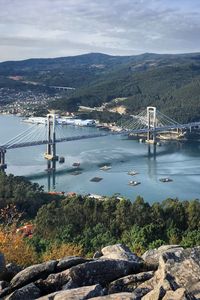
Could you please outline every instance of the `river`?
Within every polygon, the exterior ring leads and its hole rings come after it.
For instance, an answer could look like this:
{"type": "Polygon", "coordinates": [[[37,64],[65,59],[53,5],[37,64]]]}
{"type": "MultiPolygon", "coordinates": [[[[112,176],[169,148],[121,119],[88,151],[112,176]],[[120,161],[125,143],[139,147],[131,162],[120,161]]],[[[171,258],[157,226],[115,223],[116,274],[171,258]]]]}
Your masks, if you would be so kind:
{"type": "MultiPolygon", "coordinates": [[[[132,200],[138,195],[144,197],[145,201],[152,202],[164,200],[169,197],[176,198],[183,200],[188,200],[199,198],[200,194],[200,143],[196,142],[174,142],[162,143],[162,147],[156,147],[156,154],[153,147],[146,144],[120,136],[108,136],[104,137],[57,144],[57,154],[65,157],[65,163],[61,164],[57,163],[57,169],[55,179],[55,187],[56,191],[75,192],[83,194],[91,193],[105,195],[111,195],[118,193],[132,200]],[[82,174],[76,175],[70,171],[74,162],[80,162],[81,170],[82,174]],[[107,171],[103,171],[98,168],[102,164],[109,164],[113,167],[107,171]],[[160,182],[159,179],[164,177],[169,177],[174,181],[166,183],[160,182]],[[137,186],[131,186],[127,184],[131,180],[136,180],[142,183],[137,186]],[[126,173],[132,169],[140,173],[135,176],[131,176],[126,173]],[[94,177],[102,177],[101,182],[93,182],[89,181],[94,177]]],[[[45,170],[47,166],[43,156],[46,149],[46,145],[8,150],[6,154],[6,159],[8,166],[6,172],[25,176],[31,180],[40,184],[47,190],[49,179],[52,189],[53,181],[45,170]]],[[[14,136],[27,129],[30,124],[23,123],[21,118],[10,115],[0,115],[0,144],[2,144],[14,136]]],[[[62,126],[63,134],[78,135],[99,131],[95,128],[84,128],[69,126],[62,126]]]]}

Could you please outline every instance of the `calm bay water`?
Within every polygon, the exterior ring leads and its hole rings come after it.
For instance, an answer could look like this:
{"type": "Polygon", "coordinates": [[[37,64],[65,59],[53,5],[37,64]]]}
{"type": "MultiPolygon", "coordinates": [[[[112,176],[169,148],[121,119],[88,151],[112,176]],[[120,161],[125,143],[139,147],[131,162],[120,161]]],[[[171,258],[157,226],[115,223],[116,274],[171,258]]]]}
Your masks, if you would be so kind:
{"type": "MultiPolygon", "coordinates": [[[[143,196],[145,200],[151,202],[164,200],[169,197],[177,197],[182,200],[200,198],[200,143],[192,142],[178,143],[180,142],[163,143],[161,147],[156,147],[156,155],[152,146],[138,143],[137,141],[129,140],[124,137],[118,136],[109,136],[99,138],[61,143],[57,145],[57,154],[65,157],[65,163],[61,165],[57,162],[57,170],[55,180],[55,189],[58,191],[63,191],[67,192],[72,191],[83,194],[90,193],[105,195],[112,195],[118,193],[133,200],[138,195],[143,196]],[[76,176],[71,174],[70,171],[74,162],[81,162],[82,173],[76,176]],[[112,167],[109,171],[103,171],[99,170],[99,164],[110,163],[112,167]],[[169,177],[173,179],[173,182],[167,183],[163,183],[158,180],[163,177],[169,177]],[[142,183],[134,187],[128,185],[129,180],[136,180],[142,183]],[[131,170],[135,170],[140,173],[135,176],[130,176],[126,173],[131,170]],[[99,177],[104,178],[99,183],[89,181],[94,177],[99,177]]],[[[18,149],[8,150],[6,157],[8,166],[7,173],[26,176],[33,181],[37,182],[47,190],[48,186],[48,175],[45,171],[46,167],[46,162],[43,157],[46,148],[44,144],[43,146],[38,146],[18,149]]],[[[13,116],[0,115],[0,145],[32,125],[23,122],[21,118],[13,116]]],[[[94,128],[82,128],[66,126],[61,129],[65,135],[79,135],[98,131],[94,128]]],[[[53,181],[51,177],[51,186],[53,181]]]]}

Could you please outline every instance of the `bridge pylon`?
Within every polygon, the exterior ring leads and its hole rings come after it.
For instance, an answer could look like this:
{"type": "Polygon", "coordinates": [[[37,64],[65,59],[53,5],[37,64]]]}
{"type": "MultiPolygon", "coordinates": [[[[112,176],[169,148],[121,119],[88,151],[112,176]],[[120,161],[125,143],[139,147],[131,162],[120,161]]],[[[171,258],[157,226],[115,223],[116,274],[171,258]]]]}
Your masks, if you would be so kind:
{"type": "Polygon", "coordinates": [[[156,107],[152,107],[150,106],[148,107],[147,108],[147,123],[148,129],[147,134],[147,138],[146,142],[152,144],[156,144],[156,133],[155,129],[157,125],[156,111],[156,107]]]}
{"type": "Polygon", "coordinates": [[[5,159],[6,149],[2,148],[0,150],[0,170],[4,172],[5,172],[6,167],[7,169],[7,164],[5,163],[5,159]]]}
{"type": "MultiPolygon", "coordinates": [[[[56,118],[55,114],[48,114],[47,117],[47,150],[44,155],[45,159],[46,159],[50,162],[54,162],[58,160],[58,156],[56,154],[56,135],[55,130],[56,122],[56,118]]],[[[53,164],[53,169],[55,165],[56,164],[53,164]]],[[[50,165],[49,169],[51,167],[50,165]]],[[[50,164],[51,166],[51,163],[50,164]]]]}

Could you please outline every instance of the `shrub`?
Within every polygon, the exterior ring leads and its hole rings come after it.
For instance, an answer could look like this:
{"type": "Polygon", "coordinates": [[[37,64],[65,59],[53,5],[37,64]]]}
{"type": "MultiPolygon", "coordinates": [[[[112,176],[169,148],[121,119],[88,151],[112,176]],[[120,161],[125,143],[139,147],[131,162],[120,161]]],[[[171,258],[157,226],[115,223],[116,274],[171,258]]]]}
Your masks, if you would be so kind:
{"type": "Polygon", "coordinates": [[[57,245],[59,244],[53,244],[42,256],[42,260],[45,261],[51,260],[54,259],[59,259],[68,256],[80,256],[84,255],[82,246],[78,245],[70,244],[63,244],[57,245]]]}
{"type": "Polygon", "coordinates": [[[9,263],[16,263],[16,264],[24,267],[38,262],[38,257],[36,253],[33,248],[27,243],[26,239],[23,238],[22,235],[18,234],[14,231],[5,231],[4,229],[0,228],[0,252],[2,252],[5,256],[6,262],[9,263]]]}

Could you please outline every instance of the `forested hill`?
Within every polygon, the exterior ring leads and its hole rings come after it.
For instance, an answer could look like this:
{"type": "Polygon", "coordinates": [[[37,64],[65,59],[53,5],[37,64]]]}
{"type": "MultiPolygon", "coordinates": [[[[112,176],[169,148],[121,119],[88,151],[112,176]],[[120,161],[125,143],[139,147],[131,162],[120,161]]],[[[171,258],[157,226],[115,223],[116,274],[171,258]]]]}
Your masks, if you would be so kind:
{"type": "MultiPolygon", "coordinates": [[[[79,105],[92,106],[100,106],[105,102],[110,102],[112,107],[112,100],[116,98],[124,98],[123,103],[127,108],[128,112],[132,113],[136,113],[142,110],[148,105],[155,105],[162,111],[180,121],[200,120],[200,53],[174,55],[145,53],[145,54],[133,56],[113,56],[97,53],[76,56],[51,59],[31,59],[22,61],[8,62],[0,63],[0,84],[11,76],[21,76],[24,80],[47,85],[68,86],[76,88],[74,94],[50,105],[54,108],[64,109],[76,109],[79,105]]],[[[11,80],[5,82],[8,87],[12,80],[11,80]]]]}

